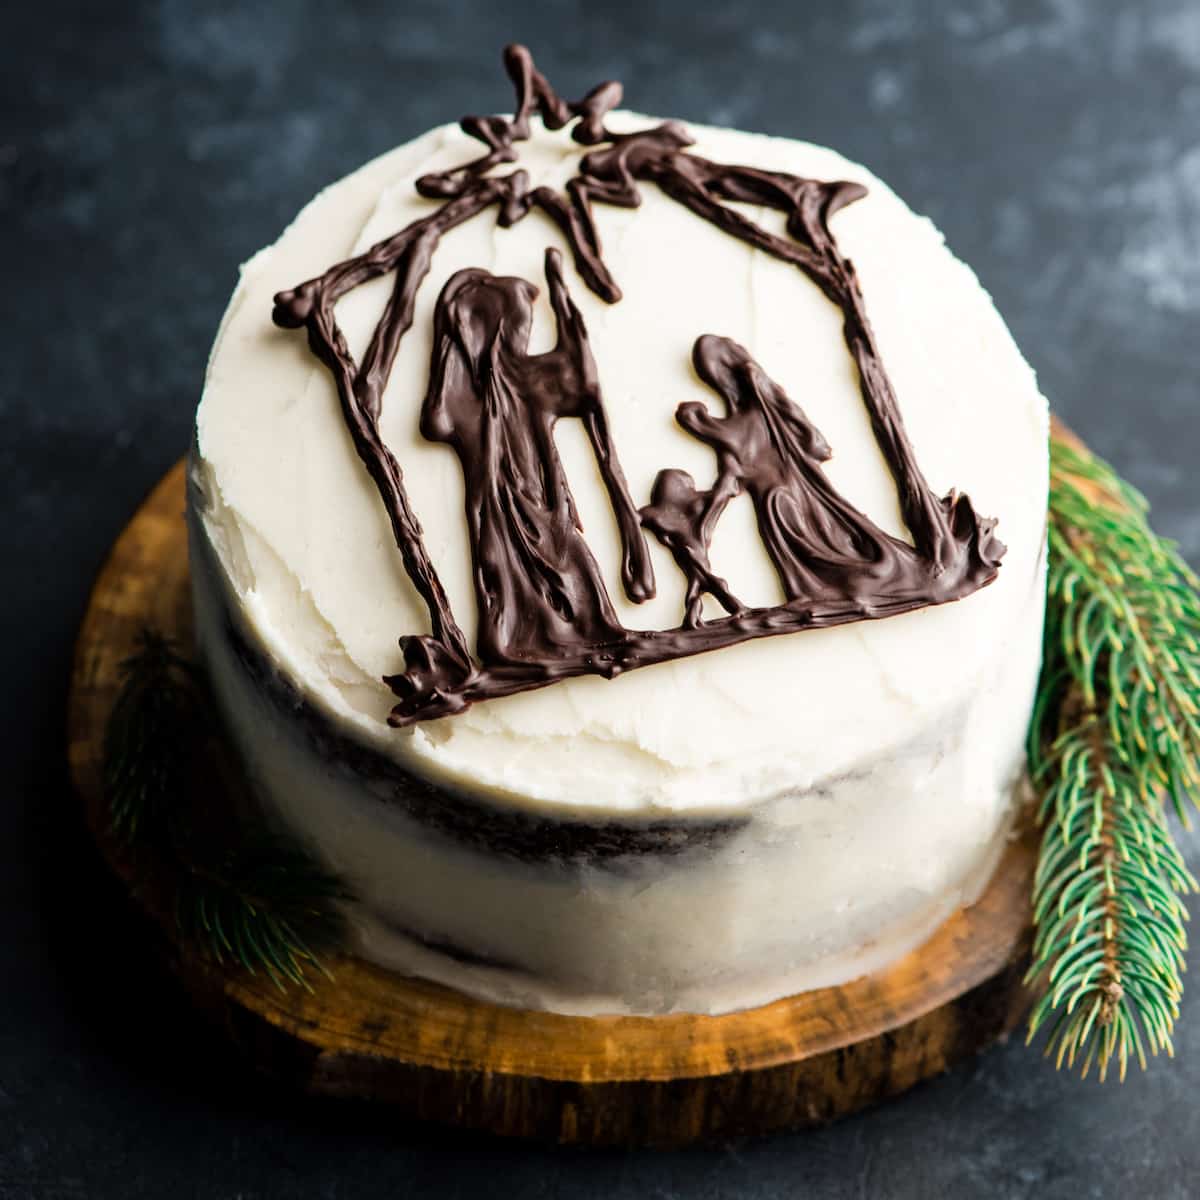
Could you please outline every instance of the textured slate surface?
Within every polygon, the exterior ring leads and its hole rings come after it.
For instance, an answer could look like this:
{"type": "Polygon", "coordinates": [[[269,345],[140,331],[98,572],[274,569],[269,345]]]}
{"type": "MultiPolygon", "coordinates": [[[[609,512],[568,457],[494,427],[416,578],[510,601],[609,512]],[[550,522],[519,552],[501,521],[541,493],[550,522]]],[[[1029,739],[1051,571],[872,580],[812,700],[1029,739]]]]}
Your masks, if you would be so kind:
{"type": "Polygon", "coordinates": [[[509,101],[497,64],[500,44],[518,36],[567,93],[619,75],[636,107],[829,142],[869,164],[939,223],[997,298],[1057,408],[1152,497],[1159,525],[1200,562],[1200,500],[1192,470],[1200,429],[1195,396],[1200,273],[1200,12],[1193,0],[862,0],[696,5],[680,0],[582,4],[435,0],[427,3],[67,4],[43,0],[7,11],[0,46],[0,511],[4,538],[0,707],[6,781],[0,801],[0,1197],[329,1197],[430,1195],[539,1197],[1038,1196],[1195,1195],[1200,1188],[1200,995],[1188,997],[1176,1060],[1116,1088],[1064,1078],[1013,1043],[885,1108],[823,1132],[728,1148],[666,1155],[560,1152],[390,1126],[381,1114],[298,1103],[249,1078],[183,1011],[171,986],[143,962],[122,904],[89,852],[72,811],[59,749],[70,644],[93,570],[134,504],[186,443],[205,356],[238,262],[272,237],[317,187],[432,123],[509,101]]]}

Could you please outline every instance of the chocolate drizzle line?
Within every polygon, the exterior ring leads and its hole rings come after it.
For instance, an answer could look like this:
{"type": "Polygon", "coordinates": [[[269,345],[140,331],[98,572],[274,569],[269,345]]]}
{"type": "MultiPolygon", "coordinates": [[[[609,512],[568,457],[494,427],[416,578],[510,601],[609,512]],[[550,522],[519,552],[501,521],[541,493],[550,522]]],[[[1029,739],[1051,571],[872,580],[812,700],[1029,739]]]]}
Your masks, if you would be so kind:
{"type": "Polygon", "coordinates": [[[619,83],[603,83],[577,102],[561,100],[519,45],[503,56],[519,102],[514,117],[467,117],[461,127],[488,148],[481,158],[417,181],[419,194],[443,202],[436,210],[358,256],[275,298],[274,320],[284,328],[306,327],[311,348],[330,369],[356,450],[378,487],[406,568],[430,611],[431,635],[402,637],[406,670],[386,680],[399,698],[390,720],[398,726],[459,711],[474,701],[536,688],[569,676],[620,672],[769,635],[881,617],[965,597],[995,578],[1004,548],[964,495],[935,496],[921,472],[877,348],[854,266],[841,252],[828,224],[837,210],[867,194],[862,186],[712,162],[687,152],[692,138],[674,121],[629,134],[612,134],[603,122],[623,94],[619,83]],[[420,420],[424,436],[453,446],[463,463],[479,625],[475,657],[455,620],[404,491],[401,469],[378,433],[381,400],[400,341],[412,322],[416,296],[442,235],[494,205],[504,228],[538,208],[556,223],[587,286],[609,303],[622,296],[603,259],[592,203],[638,207],[640,183],[648,183],[716,228],[800,269],[843,314],[843,331],[877,441],[892,474],[912,544],[889,536],[840,496],[821,470],[832,451],[804,413],[741,347],[727,338],[702,335],[692,349],[696,373],[725,402],[725,416],[715,417],[697,401],[680,405],[676,418],[684,429],[713,448],[719,469],[713,487],[701,491],[688,473],[670,468],[659,471],[648,506],[635,510],[612,442],[583,319],[566,290],[558,251],[547,249],[545,270],[559,338],[553,351],[531,357],[528,345],[536,287],[527,281],[468,269],[448,280],[436,305],[430,381],[420,420]],[[654,595],[653,571],[639,522],[666,546],[689,582],[682,624],[671,631],[638,631],[622,628],[582,532],[552,436],[555,423],[568,416],[584,423],[621,532],[623,589],[634,602],[654,595]],[[747,609],[712,570],[708,556],[712,533],[728,501],[743,491],[753,501],[760,535],[788,599],[774,608],[747,609]],[[529,184],[527,172],[490,173],[514,161],[535,110],[551,131],[575,122],[570,136],[590,149],[563,193],[529,184]],[[360,283],[395,270],[395,286],[360,365],[355,363],[334,317],[335,302],[360,283]],[[786,238],[772,234],[728,205],[751,203],[786,213],[786,238]],[[704,594],[710,594],[728,615],[704,621],[704,594]]]}

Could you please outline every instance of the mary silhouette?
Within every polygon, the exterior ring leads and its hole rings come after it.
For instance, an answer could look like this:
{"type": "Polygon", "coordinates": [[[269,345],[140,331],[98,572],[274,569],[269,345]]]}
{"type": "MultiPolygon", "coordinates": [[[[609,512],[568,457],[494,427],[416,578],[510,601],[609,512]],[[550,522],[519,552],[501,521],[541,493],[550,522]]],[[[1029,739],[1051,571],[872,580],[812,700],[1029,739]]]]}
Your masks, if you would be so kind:
{"type": "Polygon", "coordinates": [[[553,426],[563,416],[583,419],[623,537],[625,590],[636,601],[653,595],[654,583],[648,552],[608,431],[596,371],[582,318],[565,289],[559,253],[550,249],[545,257],[549,297],[558,327],[558,344],[544,355],[527,353],[537,288],[523,279],[495,276],[482,269],[462,269],[446,283],[436,307],[431,378],[422,409],[421,430],[428,439],[453,445],[462,462],[479,616],[477,642],[479,656],[486,664],[521,665],[575,661],[624,636],[598,567],[586,543],[553,438],[553,426]]]}
{"type": "Polygon", "coordinates": [[[677,420],[685,429],[711,446],[719,457],[718,484],[746,492],[753,501],[760,536],[790,601],[813,601],[847,597],[877,590],[881,573],[894,573],[898,559],[919,561],[914,548],[887,535],[839,494],[821,468],[832,452],[821,433],[741,345],[727,338],[707,335],[696,341],[692,358],[699,377],[725,400],[728,416],[714,418],[701,402],[688,402],[678,407],[677,420]]]}

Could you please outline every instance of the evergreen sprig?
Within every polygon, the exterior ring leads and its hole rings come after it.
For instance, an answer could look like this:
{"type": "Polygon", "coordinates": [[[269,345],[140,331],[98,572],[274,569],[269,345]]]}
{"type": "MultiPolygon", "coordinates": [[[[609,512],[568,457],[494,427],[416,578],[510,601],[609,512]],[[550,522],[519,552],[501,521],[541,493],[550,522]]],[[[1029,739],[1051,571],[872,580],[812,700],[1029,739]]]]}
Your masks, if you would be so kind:
{"type": "Polygon", "coordinates": [[[236,963],[253,974],[262,969],[278,986],[286,982],[307,986],[305,971],[310,965],[329,977],[319,952],[338,942],[342,931],[338,901],[345,895],[335,879],[320,869],[307,853],[274,837],[263,839],[260,830],[258,839],[235,847],[220,859],[213,870],[193,866],[178,882],[175,898],[175,919],[182,934],[205,949],[218,964],[236,963]]]}
{"type": "Polygon", "coordinates": [[[251,801],[233,794],[238,774],[222,770],[222,753],[211,703],[200,674],[171,641],[152,631],[143,631],[136,652],[122,664],[122,684],[107,725],[104,746],[104,786],[112,835],[129,853],[150,855],[163,869],[167,898],[180,934],[216,963],[264,973],[280,988],[291,982],[308,988],[307,970],[326,972],[319,955],[339,943],[343,935],[341,901],[347,897],[343,888],[305,849],[264,820],[251,801]]]}
{"type": "Polygon", "coordinates": [[[142,835],[151,840],[161,840],[180,808],[172,802],[188,779],[194,743],[202,736],[207,717],[194,667],[177,653],[172,642],[152,630],[141,632],[135,653],[121,664],[122,684],[105,730],[104,755],[104,786],[109,808],[110,829],[116,838],[128,847],[142,835]]]}
{"type": "Polygon", "coordinates": [[[1172,544],[1154,534],[1147,521],[1148,504],[1103,461],[1056,438],[1051,445],[1048,598],[1042,675],[1029,738],[1030,771],[1039,794],[1043,834],[1034,887],[1035,942],[1029,979],[1040,991],[1029,1021],[1029,1039],[1047,1029],[1047,1055],[1105,1078],[1114,1058],[1123,1079],[1131,1057],[1145,1067],[1148,1053],[1172,1052],[1171,1036],[1182,992],[1187,914],[1180,897],[1198,887],[1171,837],[1162,802],[1168,795],[1183,822],[1200,796],[1200,608],[1197,580],[1172,544]]]}

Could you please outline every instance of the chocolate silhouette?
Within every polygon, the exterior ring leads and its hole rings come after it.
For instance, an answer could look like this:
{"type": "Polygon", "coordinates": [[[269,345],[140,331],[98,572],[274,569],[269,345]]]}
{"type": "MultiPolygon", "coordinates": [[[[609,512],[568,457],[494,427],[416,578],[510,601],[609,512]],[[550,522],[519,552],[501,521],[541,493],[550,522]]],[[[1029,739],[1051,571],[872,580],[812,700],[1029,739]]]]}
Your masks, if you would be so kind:
{"type": "Polygon", "coordinates": [[[641,521],[671,553],[676,563],[687,579],[684,625],[693,629],[700,626],[704,593],[710,593],[731,615],[744,611],[744,606],[731,593],[725,580],[713,573],[708,555],[713,530],[729,499],[737,494],[737,485],[729,474],[723,474],[713,488],[700,491],[690,473],[667,467],[658,473],[652,491],[650,504],[640,509],[641,521]]]}
{"type": "Polygon", "coordinates": [[[879,617],[965,597],[994,580],[1004,547],[962,494],[937,498],[921,473],[875,342],[854,267],[842,254],[828,225],[835,212],[865,195],[863,186],[713,162],[688,152],[692,139],[675,121],[623,135],[608,131],[604,117],[622,98],[619,83],[603,83],[576,103],[560,99],[521,46],[504,51],[519,103],[513,117],[467,117],[461,127],[487,147],[485,155],[454,169],[420,178],[418,192],[443,204],[360,255],[275,298],[274,320],[284,328],[306,327],[311,348],[330,370],[357,452],[378,488],[406,569],[430,611],[430,634],[401,637],[406,670],[387,679],[399,699],[390,719],[396,726],[449,714],[470,704],[586,673],[608,675],[758,637],[879,617]],[[437,244],[445,232],[493,207],[506,228],[538,208],[558,225],[585,284],[608,303],[620,300],[621,291],[605,264],[592,204],[638,207],[644,182],[730,236],[793,265],[839,308],[873,431],[895,482],[911,544],[886,534],[840,496],[821,470],[831,452],[820,433],[740,345],[712,334],[698,338],[692,357],[699,376],[725,401],[724,417],[695,402],[679,406],[679,424],[714,449],[718,474],[708,490],[677,469],[660,471],[649,504],[635,511],[610,436],[582,316],[569,298],[556,250],[547,251],[546,274],[560,337],[546,355],[527,354],[534,284],[469,268],[448,281],[437,304],[431,381],[422,414],[422,432],[455,448],[463,466],[479,625],[474,655],[454,617],[404,490],[401,467],[379,436],[382,393],[437,244]],[[635,603],[654,595],[654,577],[639,519],[668,549],[688,582],[681,626],[658,632],[622,628],[581,529],[552,438],[553,423],[566,416],[584,421],[621,532],[623,589],[635,603]],[[760,536],[784,587],[786,602],[770,608],[746,609],[708,563],[712,532],[728,500],[743,491],[753,500],[760,536]],[[535,110],[550,131],[572,124],[571,137],[591,149],[563,191],[530,186],[526,172],[492,173],[518,158],[517,143],[529,137],[535,110]],[[355,362],[334,317],[334,305],[349,289],[394,270],[394,289],[360,364],[355,362]],[[732,201],[768,207],[786,214],[786,236],[774,235],[729,206],[732,201]],[[707,592],[729,615],[704,622],[700,611],[707,592]]]}
{"type": "Polygon", "coordinates": [[[518,665],[568,652],[579,642],[602,643],[619,638],[623,632],[582,532],[553,437],[554,424],[563,417],[579,417],[587,429],[616,510],[628,559],[639,562],[640,599],[652,588],[652,576],[636,514],[608,432],[596,373],[582,320],[562,282],[560,254],[552,249],[546,252],[546,275],[559,333],[558,344],[548,353],[530,357],[528,347],[537,288],[518,278],[499,278],[477,268],[459,271],[445,284],[436,309],[431,377],[421,417],[421,431],[428,439],[452,445],[462,461],[479,612],[477,653],[489,663],[518,665]]]}

